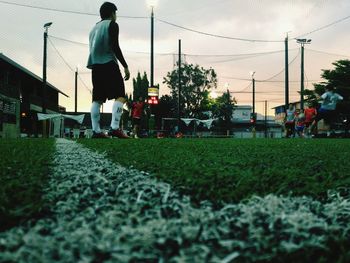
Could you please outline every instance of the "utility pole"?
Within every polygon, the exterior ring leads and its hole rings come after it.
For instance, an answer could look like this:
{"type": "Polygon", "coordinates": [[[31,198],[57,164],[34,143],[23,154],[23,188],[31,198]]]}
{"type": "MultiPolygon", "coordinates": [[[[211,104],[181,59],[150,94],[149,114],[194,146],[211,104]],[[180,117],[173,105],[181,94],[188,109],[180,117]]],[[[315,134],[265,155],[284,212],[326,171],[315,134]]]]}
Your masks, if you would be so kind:
{"type": "Polygon", "coordinates": [[[151,68],[150,85],[152,88],[154,85],[154,8],[152,5],[151,18],[151,66],[150,64],[151,68]]]}
{"type": "MultiPolygon", "coordinates": [[[[52,21],[48,23],[44,24],[44,30],[45,28],[44,35],[44,40],[43,59],[43,83],[42,90],[43,88],[42,99],[42,111],[45,115],[47,106],[46,100],[47,94],[46,88],[47,90],[47,44],[48,32],[48,28],[52,25],[52,21]]],[[[47,137],[47,127],[46,129],[47,124],[46,120],[44,121],[43,122],[43,137],[47,137]]]]}
{"type": "Polygon", "coordinates": [[[42,107],[43,113],[46,113],[46,106],[47,108],[46,101],[46,93],[47,77],[47,43],[48,33],[48,29],[52,24],[52,22],[51,22],[44,24],[44,30],[45,28],[44,35],[44,40],[43,59],[43,96],[42,107]]]}
{"type": "Polygon", "coordinates": [[[75,113],[77,113],[77,98],[78,82],[78,68],[76,68],[75,75],[75,113]]]}
{"type": "Polygon", "coordinates": [[[255,80],[254,75],[252,81],[253,87],[252,97],[253,95],[252,100],[253,113],[255,117],[255,80]]]}
{"type": "Polygon", "coordinates": [[[178,131],[180,131],[180,125],[181,111],[180,107],[181,99],[181,39],[179,39],[179,49],[178,66],[178,131]]]}
{"type": "Polygon", "coordinates": [[[301,78],[300,95],[300,107],[302,111],[304,108],[304,48],[305,44],[309,44],[311,43],[311,39],[297,39],[297,44],[298,42],[301,46],[301,78]]]}
{"type": "Polygon", "coordinates": [[[252,73],[251,71],[252,83],[252,110],[253,124],[255,125],[256,120],[255,109],[255,81],[254,74],[255,76],[255,71],[253,71],[252,73]]]}
{"type": "Polygon", "coordinates": [[[267,100],[265,100],[265,138],[268,138],[268,134],[267,119],[267,100]]]}
{"type": "Polygon", "coordinates": [[[288,32],[287,35],[285,39],[285,112],[288,108],[289,102],[289,67],[288,50],[288,32]]]}

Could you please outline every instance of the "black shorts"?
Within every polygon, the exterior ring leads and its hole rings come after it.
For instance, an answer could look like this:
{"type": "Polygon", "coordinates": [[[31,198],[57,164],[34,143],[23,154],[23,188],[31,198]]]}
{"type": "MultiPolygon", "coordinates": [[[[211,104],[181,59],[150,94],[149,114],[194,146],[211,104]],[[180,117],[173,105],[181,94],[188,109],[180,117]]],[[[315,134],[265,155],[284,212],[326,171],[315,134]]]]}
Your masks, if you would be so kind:
{"type": "Polygon", "coordinates": [[[286,122],[285,124],[285,128],[290,130],[294,130],[295,124],[295,122],[286,122]]]}
{"type": "Polygon", "coordinates": [[[92,80],[93,88],[92,101],[100,101],[104,102],[108,99],[116,99],[120,97],[125,97],[125,90],[124,81],[120,71],[117,63],[112,60],[110,63],[94,65],[92,71],[92,80]]]}
{"type": "Polygon", "coordinates": [[[133,125],[140,125],[141,121],[141,118],[135,118],[131,119],[133,120],[133,125]]]}
{"type": "Polygon", "coordinates": [[[320,109],[315,119],[316,121],[317,122],[321,120],[322,119],[328,124],[329,124],[333,123],[336,119],[336,111],[334,110],[328,110],[320,109]]]}

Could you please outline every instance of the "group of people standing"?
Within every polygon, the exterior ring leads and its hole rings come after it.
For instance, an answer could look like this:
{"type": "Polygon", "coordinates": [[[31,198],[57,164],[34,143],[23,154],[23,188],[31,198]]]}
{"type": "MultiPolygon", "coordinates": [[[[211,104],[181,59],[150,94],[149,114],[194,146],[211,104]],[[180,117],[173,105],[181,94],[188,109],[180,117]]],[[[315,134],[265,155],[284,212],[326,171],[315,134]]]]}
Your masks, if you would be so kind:
{"type": "Polygon", "coordinates": [[[334,87],[330,84],[326,86],[326,90],[321,96],[322,101],[320,106],[318,109],[311,103],[308,104],[306,109],[295,109],[293,104],[290,104],[289,107],[286,111],[285,122],[286,138],[295,137],[296,134],[302,138],[306,136],[313,136],[317,134],[317,125],[320,120],[324,120],[325,124],[329,125],[330,132],[334,132],[334,124],[336,120],[337,116],[336,109],[337,103],[343,99],[343,97],[334,91],[334,87]]]}

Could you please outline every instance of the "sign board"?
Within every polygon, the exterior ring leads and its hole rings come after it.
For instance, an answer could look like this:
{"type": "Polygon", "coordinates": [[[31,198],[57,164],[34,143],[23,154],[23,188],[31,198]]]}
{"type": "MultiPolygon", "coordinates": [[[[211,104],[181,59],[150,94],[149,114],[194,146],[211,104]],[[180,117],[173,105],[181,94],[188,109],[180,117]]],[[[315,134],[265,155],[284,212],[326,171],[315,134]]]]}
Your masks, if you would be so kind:
{"type": "Polygon", "coordinates": [[[6,114],[16,115],[16,102],[11,101],[1,98],[0,99],[0,111],[1,111],[6,114]]]}
{"type": "Polygon", "coordinates": [[[155,87],[152,87],[148,88],[148,96],[157,96],[158,98],[159,94],[159,88],[155,87]]]}

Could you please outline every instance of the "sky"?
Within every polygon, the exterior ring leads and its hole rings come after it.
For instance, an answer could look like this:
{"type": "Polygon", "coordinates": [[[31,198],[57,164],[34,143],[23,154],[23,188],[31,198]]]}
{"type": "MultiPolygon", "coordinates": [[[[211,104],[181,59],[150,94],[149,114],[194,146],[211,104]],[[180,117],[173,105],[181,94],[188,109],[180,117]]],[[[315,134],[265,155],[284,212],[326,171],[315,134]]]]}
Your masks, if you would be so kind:
{"type": "MultiPolygon", "coordinates": [[[[322,69],[333,69],[332,63],[341,59],[350,59],[350,37],[349,33],[350,19],[350,0],[344,0],[157,0],[118,0],[113,2],[118,6],[117,19],[120,29],[120,45],[131,72],[131,79],[126,82],[126,93],[132,93],[132,79],[140,72],[146,72],[150,77],[150,5],[154,5],[155,21],[155,84],[160,84],[160,95],[169,94],[170,90],[163,83],[163,78],[174,69],[178,51],[178,39],[182,40],[182,52],[187,63],[197,64],[205,68],[213,68],[218,75],[217,95],[228,89],[240,105],[252,105],[251,72],[255,72],[256,86],[256,110],[260,113],[264,113],[264,101],[268,101],[268,114],[273,115],[273,107],[284,104],[284,40],[287,34],[289,38],[289,57],[290,101],[299,101],[300,79],[300,46],[295,39],[300,38],[312,39],[311,44],[305,46],[305,87],[312,89],[314,83],[321,81],[322,69]]],[[[49,29],[47,80],[70,97],[60,96],[60,104],[70,111],[74,111],[74,72],[77,68],[79,73],[78,92],[78,111],[89,111],[91,102],[91,73],[86,67],[88,52],[88,36],[91,29],[100,19],[98,15],[99,7],[105,1],[95,0],[25,0],[0,0],[0,52],[42,77],[43,25],[48,22],[54,22],[49,29]]],[[[112,103],[108,102],[104,107],[104,112],[110,112],[112,103]]]]}

